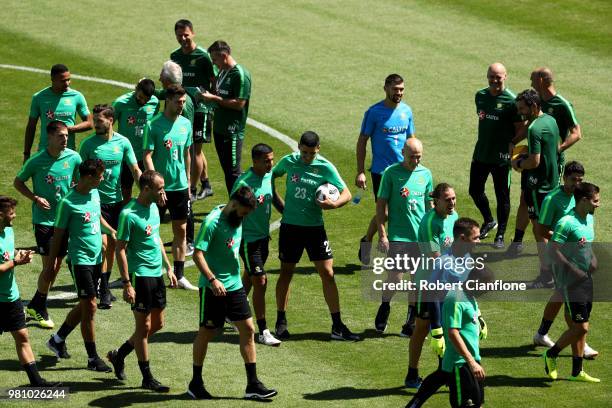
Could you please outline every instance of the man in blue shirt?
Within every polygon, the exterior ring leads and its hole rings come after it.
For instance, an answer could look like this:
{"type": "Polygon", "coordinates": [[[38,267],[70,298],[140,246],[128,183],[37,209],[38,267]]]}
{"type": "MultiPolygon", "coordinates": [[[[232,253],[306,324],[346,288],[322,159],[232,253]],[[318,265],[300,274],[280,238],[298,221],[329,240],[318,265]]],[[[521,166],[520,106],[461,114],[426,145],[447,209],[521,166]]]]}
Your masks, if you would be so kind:
{"type": "MultiPolygon", "coordinates": [[[[384,90],[386,95],[385,99],[371,106],[365,113],[356,147],[357,167],[357,173],[354,184],[359,188],[366,190],[365,159],[368,139],[371,139],[372,147],[372,164],[370,170],[375,201],[376,201],[382,174],[387,167],[403,160],[402,149],[407,138],[415,136],[413,117],[411,108],[401,101],[404,91],[404,80],[399,74],[391,74],[385,80],[384,90]]],[[[359,250],[359,258],[364,263],[368,263],[369,257],[369,249],[374,235],[377,229],[375,216],[370,221],[366,235],[360,239],[366,253],[362,255],[362,249],[359,250]]]]}

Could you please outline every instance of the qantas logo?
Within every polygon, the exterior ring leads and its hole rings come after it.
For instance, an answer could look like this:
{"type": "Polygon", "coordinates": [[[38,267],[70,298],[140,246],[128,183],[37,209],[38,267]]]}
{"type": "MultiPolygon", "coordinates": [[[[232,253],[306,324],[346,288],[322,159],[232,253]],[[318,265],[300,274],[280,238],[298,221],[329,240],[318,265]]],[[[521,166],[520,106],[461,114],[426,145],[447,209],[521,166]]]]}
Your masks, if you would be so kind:
{"type": "Polygon", "coordinates": [[[582,248],[584,248],[586,245],[587,241],[586,237],[581,237],[581,238],[578,242],[578,246],[582,248]]]}
{"type": "Polygon", "coordinates": [[[265,196],[262,194],[260,194],[257,198],[257,200],[259,204],[263,204],[265,200],[265,196]]]}
{"type": "Polygon", "coordinates": [[[404,198],[409,196],[410,194],[410,192],[408,188],[404,187],[403,186],[400,190],[400,196],[404,198]]]}
{"type": "Polygon", "coordinates": [[[445,236],[444,244],[442,244],[446,247],[450,247],[453,241],[453,238],[449,236],[447,236],[446,238],[445,236]]]}
{"type": "Polygon", "coordinates": [[[51,184],[53,184],[55,180],[55,179],[52,175],[48,174],[50,175],[45,176],[45,179],[46,183],[51,184]]]}
{"type": "Polygon", "coordinates": [[[136,123],[136,117],[134,116],[129,116],[127,120],[128,124],[133,125],[136,123]]]}
{"type": "Polygon", "coordinates": [[[486,114],[484,110],[480,110],[478,113],[478,116],[480,120],[484,120],[486,116],[486,114]]]}
{"type": "Polygon", "coordinates": [[[7,251],[5,251],[3,255],[3,259],[5,262],[10,260],[10,253],[7,251]]]}
{"type": "Polygon", "coordinates": [[[169,140],[164,141],[164,147],[168,150],[172,149],[173,143],[171,139],[167,139],[169,140]]]}
{"type": "Polygon", "coordinates": [[[52,120],[53,120],[55,115],[54,116],[54,111],[50,110],[49,109],[46,113],[46,115],[47,119],[52,120]]]}
{"type": "Polygon", "coordinates": [[[83,216],[83,221],[86,223],[91,221],[91,213],[89,212],[85,212],[85,214],[83,216]]]}
{"type": "Polygon", "coordinates": [[[225,241],[227,247],[231,249],[233,246],[235,242],[234,238],[230,238],[225,241]]]}
{"type": "Polygon", "coordinates": [[[151,225],[147,225],[145,229],[145,233],[148,237],[149,236],[152,234],[152,229],[151,225]]]}
{"type": "Polygon", "coordinates": [[[299,175],[294,173],[291,177],[291,181],[294,183],[298,183],[300,181],[300,177],[299,175]]]}

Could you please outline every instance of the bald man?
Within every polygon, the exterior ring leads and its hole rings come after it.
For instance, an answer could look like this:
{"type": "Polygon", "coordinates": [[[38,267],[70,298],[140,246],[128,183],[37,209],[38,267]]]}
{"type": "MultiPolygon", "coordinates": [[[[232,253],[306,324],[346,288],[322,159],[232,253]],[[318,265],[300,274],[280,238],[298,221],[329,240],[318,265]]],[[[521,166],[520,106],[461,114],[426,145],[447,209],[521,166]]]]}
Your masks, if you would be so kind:
{"type": "MultiPolygon", "coordinates": [[[[554,75],[550,68],[546,67],[540,67],[531,72],[531,87],[538,93],[541,101],[541,111],[550,115],[556,120],[559,131],[560,141],[559,154],[558,158],[559,174],[561,179],[565,162],[565,156],[564,152],[582,138],[581,128],[574,111],[573,105],[556,91],[554,84],[554,75]]],[[[525,230],[529,224],[529,220],[527,212],[527,207],[523,198],[517,212],[515,236],[509,250],[509,255],[514,256],[518,254],[522,249],[522,241],[525,230]]]]}
{"type": "Polygon", "coordinates": [[[469,193],[483,218],[480,239],[486,238],[492,230],[498,228],[493,244],[495,248],[504,248],[504,236],[510,212],[510,191],[509,182],[511,147],[511,142],[516,135],[523,133],[524,123],[518,114],[514,101],[516,95],[506,88],[505,84],[507,77],[506,67],[497,61],[489,66],[487,72],[488,87],[479,90],[475,96],[476,111],[478,119],[478,136],[471,163],[469,193]],[[493,218],[485,188],[490,173],[492,175],[497,204],[497,222],[493,218]]]}
{"type": "MultiPolygon", "coordinates": [[[[376,207],[376,220],[379,239],[379,249],[387,254],[387,258],[394,258],[398,255],[402,257],[406,254],[412,257],[420,257],[420,252],[418,248],[418,231],[419,225],[427,210],[432,207],[430,194],[433,190],[433,181],[431,171],[420,164],[423,154],[423,146],[420,140],[414,137],[406,140],[402,150],[403,161],[390,166],[383,172],[376,207]]],[[[390,312],[390,303],[395,291],[382,291],[382,302],[378,310],[375,320],[375,328],[378,333],[383,333],[387,327],[387,323],[390,312]]],[[[414,308],[412,303],[409,307],[406,322],[403,326],[400,334],[405,337],[411,336],[414,329],[414,308]]],[[[392,268],[388,273],[387,283],[397,282],[401,279],[403,272],[415,272],[398,268],[392,268]]]]}

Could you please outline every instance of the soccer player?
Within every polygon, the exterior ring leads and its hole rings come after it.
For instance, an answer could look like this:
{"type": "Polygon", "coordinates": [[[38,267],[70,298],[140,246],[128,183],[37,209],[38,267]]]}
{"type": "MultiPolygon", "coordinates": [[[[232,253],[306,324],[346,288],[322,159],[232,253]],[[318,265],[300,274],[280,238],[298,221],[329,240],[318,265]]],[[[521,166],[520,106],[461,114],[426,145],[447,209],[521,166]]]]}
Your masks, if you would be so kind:
{"type": "Polygon", "coordinates": [[[171,53],[170,59],[181,66],[183,74],[183,85],[188,94],[196,101],[193,125],[193,159],[191,169],[191,191],[193,199],[203,199],[213,194],[208,178],[207,161],[202,149],[202,144],[211,140],[213,106],[197,100],[197,96],[202,90],[211,91],[216,78],[216,69],[207,50],[197,45],[194,40],[195,35],[192,24],[189,20],[181,19],[176,22],[174,27],[175,35],[180,47],[171,53]],[[200,192],[196,193],[198,179],[202,183],[200,192]]]}
{"type": "Polygon", "coordinates": [[[15,267],[28,264],[32,261],[33,251],[15,250],[13,229],[12,224],[16,216],[15,210],[17,203],[15,199],[5,196],[0,196],[0,252],[3,256],[0,260],[0,332],[10,332],[14,339],[19,361],[27,375],[32,387],[56,387],[62,384],[48,382],[40,376],[29,340],[25,317],[19,291],[15,277],[15,267]]]}
{"type": "MultiPolygon", "coordinates": [[[[538,218],[544,197],[559,184],[558,158],[559,132],[556,122],[553,117],[541,111],[541,101],[537,93],[531,88],[520,93],[516,99],[517,110],[528,122],[527,136],[529,153],[526,157],[522,157],[512,161],[512,166],[517,170],[527,171],[521,178],[521,189],[528,211],[529,217],[533,225],[534,237],[537,242],[546,244],[547,239],[539,233],[541,229],[537,227],[538,218]]],[[[531,286],[535,288],[549,287],[553,286],[551,271],[546,266],[541,245],[537,245],[540,259],[540,274],[531,286]]]]}
{"type": "MultiPolygon", "coordinates": [[[[473,258],[470,253],[480,240],[480,231],[478,222],[472,219],[463,217],[457,220],[453,225],[452,232],[454,239],[449,252],[440,256],[442,260],[438,265],[434,265],[429,281],[432,282],[436,281],[452,283],[457,282],[464,282],[468,279],[478,279],[479,271],[472,275],[473,270],[467,267],[473,258]]],[[[406,406],[408,408],[420,408],[442,385],[448,385],[453,380],[447,372],[442,369],[442,359],[437,370],[426,377],[422,382],[416,394],[406,406]]],[[[485,339],[487,334],[486,322],[477,314],[480,328],[480,340],[485,339]]],[[[452,346],[448,345],[445,350],[452,346]]],[[[444,301],[445,294],[441,300],[444,301]]]]}
{"type": "Polygon", "coordinates": [[[597,268],[597,259],[591,247],[595,237],[594,228],[594,210],[600,206],[599,187],[590,183],[584,182],[575,187],[573,193],[576,205],[573,211],[561,218],[557,224],[550,244],[553,260],[553,266],[558,284],[562,288],[566,314],[571,318],[572,324],[561,336],[552,347],[543,354],[546,374],[552,379],[557,379],[557,359],[560,352],[570,344],[572,348],[572,373],[568,380],[592,383],[599,383],[600,379],[592,377],[584,372],[582,367],[585,343],[588,330],[593,298],[593,285],[592,274],[597,268]]]}
{"type": "Polygon", "coordinates": [[[43,89],[33,95],[24,139],[24,162],[30,157],[32,145],[34,140],[37,123],[40,117],[41,123],[41,132],[38,150],[44,150],[47,145],[47,124],[54,120],[63,121],[68,127],[69,136],[67,147],[76,150],[75,133],[84,132],[93,128],[92,116],[89,111],[84,96],[79,92],[70,88],[71,76],[68,67],[62,64],[56,64],[51,67],[51,86],[43,89]],[[80,116],[82,123],[76,124],[76,114],[80,116]]]}
{"type": "MultiPolygon", "coordinates": [[[[453,240],[453,228],[459,214],[455,211],[456,201],[456,195],[453,187],[446,183],[441,183],[436,186],[431,194],[435,206],[427,212],[420,222],[418,230],[418,240],[421,253],[430,259],[436,258],[450,251],[453,240]]],[[[418,388],[422,380],[418,374],[418,367],[423,344],[427,333],[431,330],[431,340],[432,348],[437,355],[441,359],[444,353],[445,346],[441,324],[440,307],[438,302],[442,300],[421,291],[417,291],[415,328],[409,343],[409,364],[405,382],[407,388],[418,388]]],[[[428,280],[430,271],[425,268],[419,268],[416,272],[414,281],[418,283],[422,280],[428,280]]]]}
{"type": "Polygon", "coordinates": [[[474,150],[470,171],[469,193],[484,219],[481,229],[481,239],[486,238],[491,230],[497,229],[493,246],[497,248],[504,248],[504,236],[510,212],[510,154],[509,147],[515,135],[521,132],[524,124],[517,112],[515,101],[515,96],[505,85],[507,77],[506,69],[503,64],[497,62],[490,65],[487,72],[488,87],[478,91],[475,96],[476,111],[478,118],[478,137],[474,150]],[[493,218],[485,190],[486,183],[490,173],[492,175],[497,204],[497,223],[493,218]]]}
{"type": "MultiPolygon", "coordinates": [[[[137,83],[134,91],[127,92],[116,99],[112,105],[115,111],[115,115],[114,122],[118,124],[117,132],[129,140],[141,171],[144,170],[143,157],[143,137],[144,129],[147,123],[159,110],[159,101],[155,94],[155,84],[151,79],[143,78],[137,83]]],[[[130,168],[124,164],[121,170],[121,185],[123,200],[123,204],[129,202],[132,196],[132,188],[134,181],[130,168]]]]}
{"type": "MultiPolygon", "coordinates": [[[[430,195],[433,189],[433,181],[431,171],[421,164],[423,149],[422,142],[416,138],[408,138],[404,144],[403,151],[403,161],[390,166],[384,171],[379,190],[376,209],[376,217],[379,240],[379,249],[390,257],[406,254],[413,256],[418,256],[418,233],[419,225],[426,212],[431,206],[432,199],[430,195]]],[[[378,332],[384,331],[390,311],[390,302],[395,293],[388,290],[383,292],[382,299],[375,320],[375,326],[378,332]]],[[[407,317],[400,334],[405,337],[411,337],[414,327],[414,304],[409,304],[407,317]]],[[[398,282],[404,271],[390,270],[388,274],[387,282],[398,282]]]]}
{"type": "Polygon", "coordinates": [[[276,287],[277,316],[275,336],[280,339],[289,338],[286,315],[290,282],[305,248],[322,281],[324,297],[331,315],[332,322],[331,339],[357,341],[359,336],[351,332],[341,319],[339,295],[334,277],[333,264],[333,255],[323,222],[322,210],[329,210],[343,207],[351,198],[351,193],[333,164],[318,155],[320,148],[319,136],[314,131],[306,131],[301,136],[298,146],[299,151],[285,156],[276,164],[272,171],[273,179],[286,175],[286,189],[283,213],[279,235],[279,258],[281,262],[281,271],[276,287]],[[336,202],[327,197],[322,202],[316,199],[315,194],[318,186],[327,182],[334,185],[341,192],[336,202]]]}
{"type": "MultiPolygon", "coordinates": [[[[565,151],[577,142],[582,139],[581,127],[578,121],[572,104],[558,93],[554,85],[554,79],[552,71],[546,67],[541,67],[534,70],[531,74],[531,86],[537,92],[540,97],[542,105],[542,111],[554,117],[557,123],[561,140],[558,159],[559,173],[561,176],[565,158],[565,151]]],[[[517,216],[515,236],[511,245],[509,255],[514,256],[521,252],[523,235],[529,221],[524,200],[521,200],[521,204],[518,209],[517,216]]]]}
{"type": "MultiPolygon", "coordinates": [[[[114,108],[109,105],[97,105],[93,108],[95,133],[84,140],[80,146],[80,154],[83,160],[92,159],[100,159],[105,164],[104,179],[97,188],[100,198],[102,217],[115,231],[118,227],[118,218],[123,206],[123,201],[121,183],[121,172],[123,167],[127,167],[133,179],[138,180],[141,174],[131,143],[126,137],[113,131],[114,115],[114,108]]],[[[103,268],[99,286],[100,300],[99,309],[111,309],[113,299],[109,288],[109,280],[113,265],[116,241],[109,233],[103,233],[103,268]]]]}
{"type": "Polygon", "coordinates": [[[259,380],[256,373],[256,351],[254,339],[254,327],[246,294],[242,285],[240,274],[240,262],[238,254],[242,236],[241,225],[243,219],[256,208],[256,200],[250,187],[242,186],[233,193],[228,204],[215,207],[206,218],[201,228],[196,241],[196,250],[193,258],[200,272],[199,285],[200,289],[199,330],[193,344],[193,376],[188,387],[188,394],[195,399],[213,399],[205,388],[202,377],[202,370],[209,343],[223,326],[225,318],[230,319],[238,329],[240,340],[240,351],[245,363],[247,382],[245,398],[259,399],[270,398],[277,394],[276,390],[266,388],[259,380]]]}
{"type": "MultiPolygon", "coordinates": [[[[78,173],[78,168],[81,163],[81,157],[74,151],[67,148],[68,130],[66,123],[55,120],[48,123],[46,131],[48,139],[47,147],[28,159],[14,180],[14,187],[24,196],[32,201],[32,219],[38,251],[42,259],[43,270],[51,265],[50,243],[53,232],[58,202],[67,194],[78,173]],[[32,178],[32,190],[28,187],[25,182],[32,178]]],[[[62,260],[67,252],[67,235],[61,244],[55,264],[51,266],[52,270],[49,281],[41,270],[38,279],[37,290],[27,307],[26,313],[33,318],[41,328],[54,328],[54,323],[48,315],[46,299],[49,291],[61,267],[62,260]]]]}
{"type": "Polygon", "coordinates": [[[220,70],[215,84],[214,93],[206,91],[200,94],[202,99],[208,103],[217,103],[214,116],[213,130],[215,146],[224,173],[227,190],[230,192],[236,180],[241,174],[241,153],[251,94],[251,74],[231,56],[231,47],[225,41],[217,40],[208,49],[213,62],[220,70]]]}
{"type": "Polygon", "coordinates": [[[136,199],[131,200],[121,212],[117,237],[117,258],[124,289],[124,299],[131,304],[135,320],[135,330],[131,337],[118,349],[110,351],[106,356],[113,365],[116,377],[121,380],[125,380],[124,359],[135,348],[139,367],[143,376],[142,387],[158,392],[169,392],[169,387],[163,385],[152,376],[149,363],[148,339],[164,326],[164,309],[166,305],[166,292],[162,272],[164,264],[172,286],[176,286],[176,280],[159,234],[160,218],[156,203],[162,195],[164,187],[164,177],[155,171],[146,170],[139,180],[140,193],[136,199]]]}
{"type": "MultiPolygon", "coordinates": [[[[540,234],[548,239],[552,237],[555,227],[560,219],[572,211],[575,206],[575,201],[573,194],[575,187],[582,182],[585,173],[584,168],[580,163],[573,161],[566,164],[563,173],[563,185],[559,186],[550,192],[544,199],[538,222],[538,228],[541,228],[540,234]]],[[[543,317],[539,328],[533,338],[534,344],[548,347],[552,347],[555,343],[548,337],[548,332],[562,305],[563,301],[562,292],[556,287],[544,310],[543,317]]],[[[598,352],[590,347],[585,342],[584,351],[584,358],[593,358],[597,356],[598,352]]]]}
{"type": "Polygon", "coordinates": [[[164,111],[153,118],[147,125],[145,132],[143,145],[144,153],[144,162],[146,170],[156,170],[164,176],[165,188],[160,200],[160,217],[168,208],[172,222],[173,239],[172,244],[172,252],[174,260],[174,272],[176,276],[178,289],[197,290],[184,275],[184,268],[186,252],[186,236],[187,220],[191,207],[189,186],[190,182],[190,155],[189,148],[192,142],[192,131],[191,122],[180,115],[188,97],[184,89],[179,85],[171,85],[166,88],[166,100],[164,111]]]}
{"type": "Polygon", "coordinates": [[[96,349],[94,320],[96,309],[97,283],[101,277],[102,263],[102,228],[114,235],[116,231],[101,217],[100,196],[97,189],[104,176],[104,163],[98,159],[87,159],[79,167],[79,180],[77,186],[59,201],[50,251],[51,262],[43,272],[49,277],[53,272],[52,266],[58,256],[65,233],[69,235],[68,246],[69,265],[79,300],[78,304],[71,309],[59,330],[51,336],[46,345],[59,358],[71,358],[67,351],[66,338],[81,323],[81,331],[88,357],[87,369],[99,372],[111,372],[112,370],[99,356],[96,349]]]}
{"type": "MultiPolygon", "coordinates": [[[[358,188],[366,190],[367,185],[365,171],[365,161],[368,139],[371,139],[372,147],[372,164],[370,170],[374,199],[376,200],[383,171],[388,167],[403,160],[402,151],[406,138],[414,137],[415,131],[412,111],[410,107],[402,101],[405,87],[403,78],[397,74],[391,74],[386,77],[384,87],[385,99],[373,105],[365,112],[356,146],[357,172],[355,184],[358,188]]],[[[366,235],[361,238],[359,253],[359,258],[364,264],[368,263],[369,255],[362,253],[362,249],[367,251],[377,230],[376,217],[374,216],[370,221],[366,235]]]]}
{"type": "Polygon", "coordinates": [[[270,220],[272,203],[282,213],[282,203],[274,191],[271,172],[274,162],[274,154],[271,147],[262,143],[253,146],[251,153],[253,163],[252,167],[240,176],[234,186],[232,193],[244,185],[251,188],[256,199],[256,209],[244,219],[242,226],[242,244],[240,248],[240,255],[245,266],[245,273],[242,279],[243,286],[247,294],[253,286],[253,306],[259,331],[258,341],[265,345],[278,346],[282,343],[272,335],[267,327],[265,316],[265,296],[267,284],[267,278],[264,267],[269,253],[270,230],[270,220]]]}

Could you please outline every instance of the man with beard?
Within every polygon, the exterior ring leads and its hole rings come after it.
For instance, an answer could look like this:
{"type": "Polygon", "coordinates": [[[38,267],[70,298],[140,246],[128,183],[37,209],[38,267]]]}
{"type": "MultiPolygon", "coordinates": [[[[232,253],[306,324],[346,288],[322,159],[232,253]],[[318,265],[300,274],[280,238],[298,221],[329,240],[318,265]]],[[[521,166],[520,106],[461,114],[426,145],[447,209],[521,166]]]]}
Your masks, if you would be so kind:
{"type": "Polygon", "coordinates": [[[600,206],[600,192],[599,187],[593,184],[584,182],[575,187],[573,195],[575,200],[576,206],[570,213],[559,220],[550,243],[553,260],[553,267],[557,284],[563,292],[566,313],[573,323],[560,337],[555,344],[543,354],[546,374],[553,380],[557,379],[557,361],[559,353],[570,344],[572,351],[572,371],[569,380],[591,383],[599,383],[600,379],[592,377],[584,372],[582,366],[584,351],[592,307],[593,295],[593,282],[592,275],[598,266],[597,259],[591,248],[595,237],[594,228],[594,210],[600,206]]]}
{"type": "Polygon", "coordinates": [[[103,179],[104,171],[104,163],[99,159],[87,159],[79,167],[79,180],[77,185],[59,202],[50,252],[51,263],[43,272],[49,277],[53,272],[52,266],[58,256],[65,233],[69,235],[68,247],[69,265],[79,301],[70,311],[61,327],[47,342],[47,346],[59,358],[69,358],[65,339],[81,323],[81,331],[88,357],[87,369],[99,372],[108,372],[112,371],[99,356],[96,349],[94,320],[96,309],[97,283],[101,277],[102,261],[102,243],[101,228],[107,229],[113,236],[116,231],[101,217],[100,196],[97,189],[103,179]]]}
{"type": "Polygon", "coordinates": [[[239,251],[242,235],[242,220],[256,208],[256,200],[251,189],[242,185],[232,194],[228,205],[215,207],[206,218],[196,240],[196,248],[193,258],[200,272],[200,312],[199,317],[200,327],[193,344],[193,376],[188,387],[188,394],[195,399],[211,399],[212,397],[205,388],[202,377],[202,368],[209,344],[223,326],[226,318],[232,321],[238,329],[240,340],[240,350],[244,360],[247,377],[247,385],[244,398],[259,399],[270,398],[277,394],[276,390],[267,388],[258,380],[256,372],[256,352],[254,338],[254,326],[247,297],[241,282],[239,251]]]}
{"type": "MultiPolygon", "coordinates": [[[[366,148],[369,138],[372,143],[372,164],[370,170],[373,194],[376,202],[383,171],[388,167],[403,160],[402,152],[406,139],[415,136],[413,116],[411,108],[402,101],[405,87],[403,78],[397,74],[390,74],[385,80],[384,88],[385,94],[385,99],[371,106],[365,113],[356,147],[357,173],[354,184],[359,188],[365,190],[367,186],[365,171],[366,148]]],[[[371,219],[365,236],[361,238],[358,257],[365,264],[369,263],[369,255],[372,239],[377,230],[376,216],[371,219]]]]}
{"type": "Polygon", "coordinates": [[[193,157],[191,171],[191,194],[193,199],[203,199],[213,194],[212,188],[208,179],[207,161],[202,149],[203,143],[211,141],[213,105],[197,99],[201,91],[211,91],[215,80],[217,69],[213,64],[208,51],[197,45],[194,40],[195,35],[192,24],[189,20],[181,19],[176,22],[174,28],[177,41],[181,46],[170,54],[170,59],[181,66],[183,74],[183,86],[191,98],[196,101],[194,118],[192,122],[193,126],[193,157]],[[197,181],[201,182],[201,191],[196,193],[197,181]]]}
{"type": "Polygon", "coordinates": [[[41,132],[38,150],[44,150],[47,145],[47,124],[55,119],[64,122],[68,128],[68,148],[76,150],[75,133],[88,131],[93,128],[92,116],[88,110],[87,103],[83,95],[70,87],[71,75],[68,67],[62,64],[56,64],[51,67],[51,86],[36,93],[32,98],[28,122],[25,132],[24,153],[24,163],[30,156],[31,148],[34,140],[37,123],[40,117],[41,123],[41,132]],[[82,123],[76,124],[76,114],[80,116],[82,123]]]}
{"type": "Polygon", "coordinates": [[[14,339],[19,360],[30,381],[30,387],[55,387],[61,385],[57,383],[49,383],[40,376],[29,340],[23,307],[15,277],[15,270],[17,266],[25,265],[31,262],[33,251],[15,251],[14,234],[12,223],[16,216],[15,210],[17,203],[15,199],[5,196],[0,196],[0,252],[3,256],[0,260],[0,335],[4,332],[10,332],[14,339]]]}
{"type": "MultiPolygon", "coordinates": [[[[141,174],[131,143],[127,138],[113,131],[114,115],[114,108],[108,105],[96,105],[93,109],[95,133],[82,142],[80,148],[80,154],[83,160],[92,159],[101,159],[105,166],[104,178],[98,188],[101,203],[102,217],[115,231],[118,227],[118,218],[123,206],[123,201],[121,183],[121,176],[122,166],[128,167],[133,179],[138,180],[141,174]]],[[[109,280],[113,265],[116,242],[114,238],[107,233],[103,233],[103,269],[99,287],[100,297],[99,309],[110,309],[112,305],[112,297],[109,287],[109,280]]]]}
{"type": "MultiPolygon", "coordinates": [[[[137,84],[134,91],[131,91],[122,95],[115,100],[112,105],[115,111],[115,117],[114,121],[118,124],[117,132],[127,138],[130,142],[138,163],[139,170],[144,170],[143,157],[143,136],[146,125],[159,111],[159,101],[155,94],[155,84],[151,79],[143,78],[137,84]]],[[[121,184],[123,200],[124,204],[131,200],[132,194],[132,188],[134,181],[130,168],[124,164],[121,171],[121,184]]]]}
{"type": "Polygon", "coordinates": [[[171,85],[166,88],[166,101],[163,113],[158,115],[147,125],[144,138],[144,162],[146,170],[155,170],[164,176],[165,190],[160,199],[160,218],[165,214],[166,208],[170,213],[173,234],[172,251],[174,262],[174,270],[177,280],[177,287],[190,290],[197,290],[184,275],[184,269],[186,250],[187,219],[189,215],[191,206],[190,197],[190,155],[189,148],[192,143],[192,128],[189,120],[180,115],[188,97],[184,89],[179,85],[171,85]]]}
{"type": "MultiPolygon", "coordinates": [[[[50,253],[50,245],[56,214],[57,204],[68,192],[78,175],[78,168],[82,161],[78,153],[70,149],[66,148],[68,139],[68,129],[65,123],[58,121],[50,121],[46,130],[48,141],[47,147],[28,159],[14,180],[14,188],[32,202],[32,220],[38,251],[42,259],[43,271],[47,268],[51,262],[50,253]],[[32,179],[32,190],[26,185],[27,179],[32,179]]],[[[41,270],[38,279],[37,290],[27,307],[26,313],[34,319],[41,328],[54,328],[54,323],[48,315],[47,306],[47,295],[60,269],[63,258],[67,252],[68,237],[65,236],[60,248],[56,262],[52,267],[53,272],[48,280],[41,270]]]]}
{"type": "Polygon", "coordinates": [[[135,320],[135,332],[119,349],[110,351],[107,356],[114,368],[116,377],[121,380],[125,380],[124,359],[135,348],[139,367],[143,376],[142,387],[158,392],[168,392],[169,388],[154,378],[150,370],[148,341],[151,336],[164,326],[164,311],[166,304],[166,294],[165,285],[162,275],[162,260],[172,287],[177,283],[159,234],[160,220],[156,203],[164,189],[164,178],[158,173],[147,169],[141,176],[139,181],[140,193],[137,199],[131,200],[121,212],[119,221],[117,253],[118,264],[124,289],[124,299],[131,304],[135,320]]]}
{"type": "Polygon", "coordinates": [[[481,229],[481,239],[486,238],[491,230],[498,228],[493,244],[495,248],[504,248],[504,236],[510,212],[510,167],[509,163],[510,155],[509,147],[515,135],[521,132],[524,127],[524,123],[518,114],[515,102],[515,96],[505,85],[507,74],[506,69],[502,63],[493,63],[488,68],[487,75],[488,87],[478,91],[475,96],[475,101],[478,118],[478,138],[474,149],[470,171],[469,193],[484,219],[481,229]],[[497,223],[493,218],[485,190],[486,182],[490,173],[492,175],[497,205],[497,223]]]}

